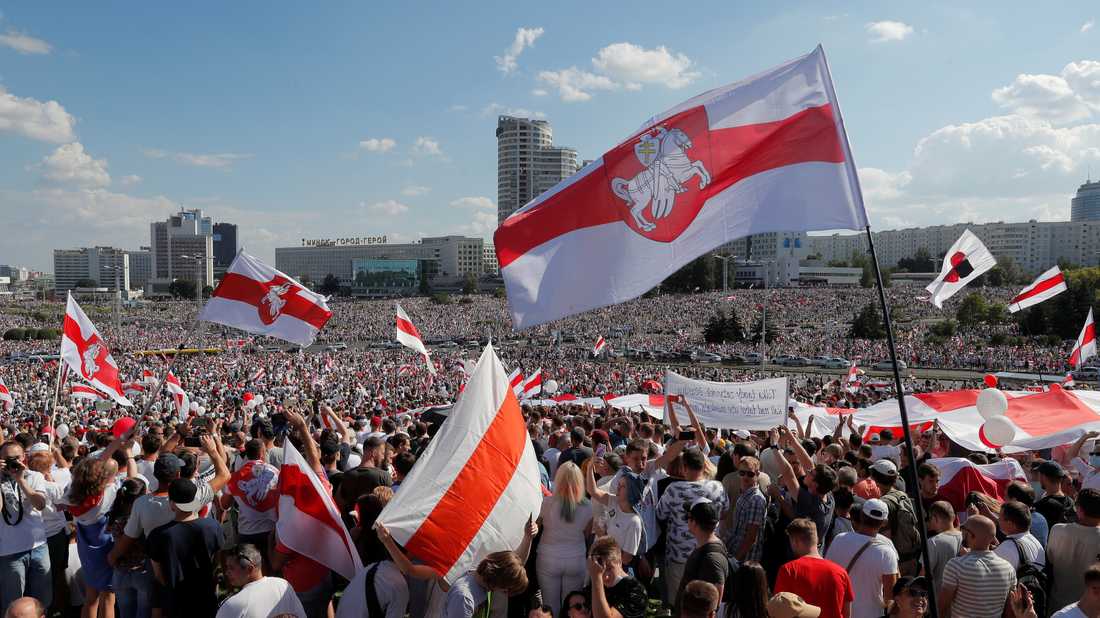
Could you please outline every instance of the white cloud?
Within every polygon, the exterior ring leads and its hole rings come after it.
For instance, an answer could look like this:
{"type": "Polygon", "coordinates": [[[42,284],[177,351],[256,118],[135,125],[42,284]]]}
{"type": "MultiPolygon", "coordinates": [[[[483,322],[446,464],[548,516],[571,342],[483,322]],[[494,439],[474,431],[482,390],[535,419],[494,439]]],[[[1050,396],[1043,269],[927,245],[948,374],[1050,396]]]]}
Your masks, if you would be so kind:
{"type": "Polygon", "coordinates": [[[544,33],[544,29],[540,27],[534,28],[524,28],[522,27],[517,29],[512,43],[502,56],[494,56],[498,70],[506,74],[514,73],[518,67],[517,60],[520,54],[527,48],[531,47],[538,38],[544,33]]]}
{"type": "Polygon", "coordinates": [[[21,54],[27,55],[34,54],[49,54],[53,47],[47,42],[29,35],[9,29],[6,33],[0,35],[0,45],[8,47],[21,54]]]}
{"type": "Polygon", "coordinates": [[[546,96],[549,94],[548,91],[542,88],[536,88],[531,91],[531,94],[535,96],[546,96]]]}
{"type": "Polygon", "coordinates": [[[913,28],[907,24],[899,21],[891,21],[887,20],[867,23],[865,27],[867,32],[872,36],[869,42],[876,43],[880,43],[904,40],[913,33],[913,28]]]}
{"type": "Polygon", "coordinates": [[[693,62],[683,53],[673,53],[663,46],[648,50],[640,46],[625,42],[610,44],[601,49],[592,61],[595,68],[600,72],[622,83],[629,88],[640,84],[659,84],[675,89],[684,87],[699,77],[700,73],[692,71],[693,62]]]}
{"type": "Polygon", "coordinates": [[[482,109],[481,116],[490,116],[503,115],[526,118],[545,119],[547,114],[541,111],[535,111],[524,108],[511,107],[492,102],[482,109]]]}
{"type": "Polygon", "coordinates": [[[411,185],[402,189],[401,194],[408,197],[414,197],[426,194],[432,190],[428,187],[424,186],[411,185]]]}
{"type": "Polygon", "coordinates": [[[1083,24],[1080,28],[1080,33],[1084,34],[1093,29],[1095,25],[1095,19],[1090,19],[1083,24]]]}
{"type": "Polygon", "coordinates": [[[107,169],[107,162],[101,159],[97,160],[86,153],[82,144],[78,142],[74,142],[57,147],[55,151],[43,159],[42,165],[44,178],[51,181],[70,184],[85,187],[104,187],[110,184],[111,179],[107,169]]]}
{"type": "Polygon", "coordinates": [[[868,167],[859,169],[859,175],[863,196],[869,204],[882,200],[892,200],[900,197],[905,186],[909,184],[912,178],[909,172],[892,173],[878,168],[868,167]]]}
{"type": "Polygon", "coordinates": [[[0,132],[5,131],[16,133],[35,140],[58,143],[72,142],[75,138],[74,128],[76,119],[66,111],[62,105],[55,101],[42,102],[32,98],[25,98],[12,95],[0,85],[0,132]]]}
{"type": "Polygon", "coordinates": [[[1019,74],[1010,85],[993,90],[992,97],[995,102],[1014,113],[1042,119],[1057,124],[1065,124],[1087,119],[1095,113],[1100,113],[1100,62],[1087,60],[1067,64],[1059,75],[1045,74],[1019,74]]]}
{"type": "Polygon", "coordinates": [[[188,166],[229,170],[236,162],[253,158],[252,154],[229,153],[201,154],[168,151],[157,149],[147,149],[143,151],[146,157],[156,159],[169,159],[188,166]]]}
{"type": "Polygon", "coordinates": [[[1100,61],[1089,60],[1068,63],[1063,69],[1061,74],[1068,84],[1082,101],[1092,109],[1094,113],[1100,113],[1100,61]]]}
{"type": "Polygon", "coordinates": [[[416,140],[413,146],[413,153],[421,155],[442,156],[443,153],[439,144],[435,139],[430,137],[420,136],[416,140]]]}
{"type": "Polygon", "coordinates": [[[120,178],[119,182],[121,186],[126,187],[133,186],[140,183],[142,181],[142,177],[137,175],[125,175],[120,178]]]}
{"type": "Polygon", "coordinates": [[[496,208],[493,202],[490,198],[481,196],[472,196],[459,198],[450,202],[451,207],[470,209],[480,209],[489,210],[495,212],[496,208]]]}
{"type": "Polygon", "coordinates": [[[393,138],[369,138],[359,142],[359,147],[364,150],[371,152],[384,153],[392,149],[396,146],[396,142],[393,138]]]}
{"type": "Polygon", "coordinates": [[[581,102],[590,100],[592,96],[590,90],[615,90],[620,86],[606,76],[594,74],[574,67],[556,71],[541,71],[537,77],[540,81],[556,89],[562,101],[567,102],[581,102]]]}
{"type": "Polygon", "coordinates": [[[390,216],[396,216],[404,213],[410,210],[408,206],[394,200],[385,200],[385,201],[373,203],[369,205],[361,204],[365,205],[366,209],[377,213],[381,213],[390,216]]]}
{"type": "Polygon", "coordinates": [[[495,212],[490,212],[479,210],[471,212],[472,217],[469,223],[459,225],[457,229],[458,233],[471,236],[477,236],[488,237],[497,229],[497,216],[495,212]]]}

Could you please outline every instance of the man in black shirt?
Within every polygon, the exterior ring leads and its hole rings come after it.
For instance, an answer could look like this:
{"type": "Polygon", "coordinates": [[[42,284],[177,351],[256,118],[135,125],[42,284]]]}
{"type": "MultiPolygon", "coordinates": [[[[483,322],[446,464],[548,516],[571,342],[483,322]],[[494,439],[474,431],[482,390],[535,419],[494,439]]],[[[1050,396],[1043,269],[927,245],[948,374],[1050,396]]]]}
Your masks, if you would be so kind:
{"type": "Polygon", "coordinates": [[[363,458],[361,464],[357,468],[344,472],[341,476],[339,489],[336,493],[336,499],[338,503],[345,512],[354,507],[360,497],[371,493],[376,487],[381,486],[391,487],[393,482],[388,470],[384,469],[386,443],[381,437],[371,436],[366,439],[363,446],[363,458]]]}
{"type": "Polygon", "coordinates": [[[197,498],[198,488],[190,479],[178,479],[169,484],[168,497],[176,516],[175,520],[153,530],[149,537],[147,550],[155,576],[168,596],[163,605],[168,617],[213,616],[218,609],[212,556],[223,546],[222,528],[213,518],[198,517],[198,511],[205,505],[197,498]]]}
{"type": "Polygon", "coordinates": [[[1035,510],[1045,518],[1052,529],[1055,524],[1066,523],[1072,523],[1075,519],[1075,507],[1073,499],[1065,495],[1061,489],[1063,480],[1068,476],[1064,468],[1057,461],[1045,461],[1037,466],[1036,470],[1045,495],[1035,503],[1035,510]]]}
{"type": "Polygon", "coordinates": [[[720,519],[721,512],[718,506],[705,498],[700,498],[687,508],[687,518],[689,530],[696,540],[697,545],[685,562],[683,575],[674,607],[674,614],[679,615],[682,608],[682,601],[686,586],[693,581],[701,581],[711,583],[720,591],[724,589],[729,567],[728,555],[724,543],[714,534],[720,519]]]}
{"type": "Polygon", "coordinates": [[[591,582],[589,598],[594,618],[644,618],[647,607],[647,593],[643,584],[622,570],[621,551],[616,541],[610,536],[597,538],[589,551],[588,566],[591,582]]]}
{"type": "Polygon", "coordinates": [[[582,427],[574,427],[570,432],[570,447],[559,454],[557,466],[560,466],[566,462],[571,461],[579,466],[586,460],[590,458],[594,455],[594,451],[589,447],[585,445],[586,436],[582,427]]]}

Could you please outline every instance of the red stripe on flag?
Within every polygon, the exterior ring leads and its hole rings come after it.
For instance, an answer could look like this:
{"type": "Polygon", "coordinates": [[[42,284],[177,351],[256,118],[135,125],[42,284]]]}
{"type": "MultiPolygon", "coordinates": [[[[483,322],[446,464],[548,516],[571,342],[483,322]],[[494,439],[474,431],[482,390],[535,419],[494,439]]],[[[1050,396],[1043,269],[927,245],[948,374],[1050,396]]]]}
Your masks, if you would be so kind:
{"type": "MultiPolygon", "coordinates": [[[[261,310],[260,302],[268,290],[263,283],[237,273],[230,272],[226,274],[214,293],[215,297],[243,302],[257,307],[257,311],[261,310]]],[[[308,299],[301,296],[295,292],[283,296],[287,304],[281,309],[281,314],[296,318],[313,326],[320,330],[331,316],[331,312],[327,311],[322,307],[308,299]]]]}
{"type": "Polygon", "coordinates": [[[301,471],[297,465],[282,465],[279,472],[278,495],[292,498],[295,509],[334,531],[341,540],[350,554],[357,552],[355,548],[349,546],[345,535],[346,530],[341,522],[334,520],[316,489],[306,474],[301,471]]]}
{"type": "MultiPolygon", "coordinates": [[[[707,139],[713,168],[711,182],[702,192],[701,199],[707,199],[744,179],[765,171],[795,164],[818,161],[838,163],[846,160],[830,104],[801,111],[783,120],[707,131],[707,139]]],[[[528,251],[568,232],[623,220],[610,188],[609,171],[605,165],[566,187],[536,207],[507,219],[494,233],[500,268],[505,267],[528,251]]],[[[683,116],[694,110],[688,110],[676,115],[683,116]]],[[[674,119],[668,119],[661,124],[669,124],[674,119]]]]}
{"type": "Polygon", "coordinates": [[[396,325],[398,329],[422,341],[421,335],[412,322],[401,318],[400,316],[397,316],[396,321],[396,325]]]}
{"type": "Polygon", "coordinates": [[[408,550],[442,576],[446,574],[479,532],[516,472],[526,444],[526,430],[516,396],[508,389],[493,421],[487,429],[481,441],[449,488],[406,545],[408,550]]]}
{"type": "Polygon", "coordinates": [[[1040,294],[1064,283],[1064,277],[1062,273],[1059,273],[1055,276],[1038,283],[1033,289],[1024,292],[1013,298],[1009,304],[1015,304],[1040,294]]]}

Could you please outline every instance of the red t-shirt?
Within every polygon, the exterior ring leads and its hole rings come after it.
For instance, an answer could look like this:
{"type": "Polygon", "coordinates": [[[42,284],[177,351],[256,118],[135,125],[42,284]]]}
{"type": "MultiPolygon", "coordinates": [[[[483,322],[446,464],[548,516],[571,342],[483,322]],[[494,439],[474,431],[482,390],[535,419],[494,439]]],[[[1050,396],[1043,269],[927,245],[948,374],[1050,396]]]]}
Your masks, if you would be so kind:
{"type": "Polygon", "coordinates": [[[841,566],[820,557],[804,556],[782,566],[778,573],[773,594],[781,592],[790,592],[796,594],[808,603],[821,608],[820,618],[843,618],[845,605],[854,600],[854,594],[850,579],[847,573],[841,566]]]}

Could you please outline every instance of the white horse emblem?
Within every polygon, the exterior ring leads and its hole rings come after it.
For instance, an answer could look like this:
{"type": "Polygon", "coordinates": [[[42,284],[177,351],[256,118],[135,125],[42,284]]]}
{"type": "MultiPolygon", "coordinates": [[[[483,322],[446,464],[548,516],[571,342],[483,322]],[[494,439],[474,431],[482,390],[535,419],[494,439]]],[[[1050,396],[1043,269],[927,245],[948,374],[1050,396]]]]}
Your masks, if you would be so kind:
{"type": "Polygon", "coordinates": [[[97,357],[99,356],[102,345],[99,343],[92,343],[82,354],[82,371],[85,377],[93,377],[99,370],[99,366],[97,362],[97,357]]]}
{"type": "Polygon", "coordinates": [[[710,175],[701,161],[689,159],[686,151],[693,146],[692,141],[684,131],[678,128],[659,127],[642,135],[633,149],[638,160],[645,168],[631,179],[615,178],[610,182],[614,194],[626,202],[635,223],[643,232],[651,232],[658,226],[643,215],[648,205],[653,220],[665,218],[670,214],[675,204],[676,196],[687,191],[683,184],[695,176],[699,175],[699,190],[710,184],[710,175]]]}
{"type": "Polygon", "coordinates": [[[287,302],[283,297],[294,287],[290,282],[279,285],[270,287],[267,292],[262,298],[260,302],[262,307],[266,307],[267,313],[265,316],[261,310],[261,316],[269,323],[277,319],[287,302]]]}
{"type": "Polygon", "coordinates": [[[268,466],[261,464],[253,464],[251,470],[253,477],[246,481],[241,481],[237,484],[240,491],[245,494],[244,499],[250,506],[256,506],[264,501],[272,487],[275,476],[274,470],[268,466]]]}

